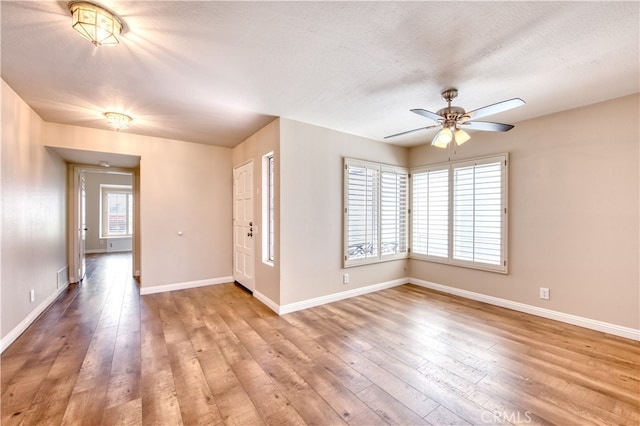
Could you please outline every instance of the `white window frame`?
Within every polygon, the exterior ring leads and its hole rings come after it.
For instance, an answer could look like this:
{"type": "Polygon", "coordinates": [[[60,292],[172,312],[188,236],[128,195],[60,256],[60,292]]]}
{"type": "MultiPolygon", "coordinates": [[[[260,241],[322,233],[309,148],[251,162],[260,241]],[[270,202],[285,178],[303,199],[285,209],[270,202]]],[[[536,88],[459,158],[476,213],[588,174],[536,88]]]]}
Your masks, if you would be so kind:
{"type": "Polygon", "coordinates": [[[348,267],[400,259],[408,257],[408,243],[409,233],[408,220],[409,208],[408,169],[401,167],[348,158],[344,158],[344,217],[343,266],[348,267]],[[366,191],[371,191],[367,195],[368,205],[364,207],[366,211],[361,215],[354,213],[354,209],[350,199],[350,170],[355,168],[365,170],[371,181],[366,191]],[[365,235],[363,242],[359,244],[350,243],[351,238],[349,225],[351,219],[356,220],[360,219],[365,221],[364,229],[365,235]],[[398,206],[395,211],[388,209],[394,204],[398,206]],[[389,250],[389,244],[393,244],[393,251],[389,250]],[[395,185],[396,191],[390,190],[395,185]],[[395,216],[391,220],[388,216],[395,216]],[[390,235],[393,241],[389,242],[390,235]]]}
{"type": "Polygon", "coordinates": [[[134,217],[133,212],[133,196],[132,185],[100,184],[100,221],[99,225],[100,231],[100,238],[104,239],[123,238],[129,238],[133,236],[134,217]],[[107,200],[108,194],[127,194],[127,210],[125,224],[127,232],[124,234],[110,234],[108,230],[107,221],[108,211],[107,213],[108,204],[107,200]]]}
{"type": "Polygon", "coordinates": [[[262,235],[262,262],[270,266],[274,266],[275,258],[275,191],[275,167],[274,152],[269,152],[262,157],[262,228],[264,231],[262,235]]]}
{"type": "MultiPolygon", "coordinates": [[[[410,222],[411,226],[410,235],[411,247],[410,254],[411,258],[501,273],[508,274],[508,152],[490,157],[485,157],[415,168],[411,170],[411,206],[410,222]],[[486,261],[462,259],[455,254],[459,246],[456,242],[454,236],[456,229],[454,214],[455,214],[455,197],[458,192],[454,187],[455,171],[473,167],[475,177],[477,169],[479,174],[483,167],[491,164],[500,165],[500,210],[494,205],[492,214],[494,218],[497,213],[500,219],[500,246],[499,259],[492,263],[486,261]],[[448,169],[448,222],[447,231],[448,237],[447,256],[436,256],[418,252],[414,232],[416,228],[414,221],[419,213],[414,203],[416,198],[414,184],[417,175],[448,169]]],[[[473,244],[473,256],[476,257],[480,251],[477,247],[479,238],[474,229],[473,244]]],[[[474,203],[479,195],[474,179],[474,203]]],[[[481,216],[476,215],[474,210],[474,225],[481,216]]]]}

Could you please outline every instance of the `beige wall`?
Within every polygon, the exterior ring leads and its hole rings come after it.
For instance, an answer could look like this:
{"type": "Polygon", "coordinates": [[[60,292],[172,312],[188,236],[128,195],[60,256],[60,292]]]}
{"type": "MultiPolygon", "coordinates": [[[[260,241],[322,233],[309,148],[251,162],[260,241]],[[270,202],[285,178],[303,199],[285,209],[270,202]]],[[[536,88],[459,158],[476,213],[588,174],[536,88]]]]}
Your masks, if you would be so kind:
{"type": "Polygon", "coordinates": [[[107,239],[100,238],[100,217],[102,213],[100,207],[101,203],[101,199],[100,185],[104,184],[121,185],[133,185],[133,175],[117,174],[110,173],[105,169],[102,170],[85,172],[86,212],[86,230],[85,249],[89,252],[107,252],[107,239]]]}
{"type": "MultiPolygon", "coordinates": [[[[454,158],[461,159],[504,152],[510,152],[509,275],[504,275],[415,260],[409,262],[410,276],[416,278],[483,294],[632,328],[640,328],[639,258],[639,96],[634,95],[599,104],[546,116],[520,123],[510,133],[500,134],[473,132],[471,141],[459,148],[454,158]],[[549,287],[552,298],[548,301],[538,299],[539,287],[549,287]]],[[[423,146],[409,150],[410,165],[415,166],[446,161],[447,151],[423,146]]]]}
{"type": "Polygon", "coordinates": [[[207,280],[231,276],[231,154],[231,149],[159,138],[141,136],[128,132],[117,132],[49,123],[45,123],[44,141],[47,146],[141,156],[139,181],[140,199],[138,203],[140,218],[141,268],[142,287],[151,287],[207,280]]]}
{"type": "Polygon", "coordinates": [[[407,165],[407,149],[291,120],[281,119],[280,210],[281,231],[280,253],[281,259],[280,306],[406,277],[406,260],[343,269],[343,251],[343,162],[344,156],[396,165],[407,165]],[[350,274],[350,284],[342,284],[342,277],[345,272],[350,274]]]}
{"type": "Polygon", "coordinates": [[[6,83],[2,81],[2,93],[1,206],[2,210],[1,233],[1,281],[0,286],[1,312],[1,335],[3,339],[26,318],[32,314],[57,292],[57,271],[67,265],[66,254],[66,165],[56,154],[44,148],[42,144],[44,122],[6,83]],[[35,290],[35,301],[30,303],[29,294],[30,289],[35,290]]]}
{"type": "Polygon", "coordinates": [[[233,149],[233,168],[253,160],[254,216],[259,231],[254,233],[254,276],[255,280],[254,289],[275,303],[280,304],[280,239],[279,235],[280,227],[280,213],[279,202],[280,196],[279,185],[280,179],[279,175],[280,165],[280,120],[276,119],[233,149]],[[263,187],[262,170],[262,157],[271,152],[274,156],[274,171],[275,231],[274,243],[275,259],[272,266],[263,262],[262,244],[266,234],[267,230],[262,224],[261,216],[262,208],[262,191],[263,187]]]}

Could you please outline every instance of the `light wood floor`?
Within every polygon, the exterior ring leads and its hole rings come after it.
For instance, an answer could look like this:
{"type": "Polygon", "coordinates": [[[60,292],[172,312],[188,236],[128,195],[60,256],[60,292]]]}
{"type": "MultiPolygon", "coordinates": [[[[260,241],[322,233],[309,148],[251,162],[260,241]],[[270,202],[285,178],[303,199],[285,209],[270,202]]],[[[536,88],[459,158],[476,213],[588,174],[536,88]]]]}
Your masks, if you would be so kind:
{"type": "Polygon", "coordinates": [[[88,276],[81,286],[73,286],[2,355],[2,425],[75,424],[215,425],[220,424],[251,425],[267,424],[364,425],[477,424],[640,425],[640,347],[639,343],[407,285],[279,317],[232,283],[140,297],[136,283],[130,277],[130,256],[114,254],[89,257],[88,276]]]}

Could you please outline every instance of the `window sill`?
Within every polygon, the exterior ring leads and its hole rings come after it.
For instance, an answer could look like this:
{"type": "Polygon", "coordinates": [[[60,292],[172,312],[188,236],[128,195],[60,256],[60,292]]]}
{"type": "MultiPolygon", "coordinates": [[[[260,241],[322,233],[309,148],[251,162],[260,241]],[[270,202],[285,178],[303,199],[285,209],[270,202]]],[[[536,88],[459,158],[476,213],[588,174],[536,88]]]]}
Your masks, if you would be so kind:
{"type": "Polygon", "coordinates": [[[456,267],[463,267],[463,268],[479,270],[489,272],[498,273],[506,275],[508,274],[508,269],[506,265],[504,266],[470,262],[457,260],[450,260],[446,258],[429,257],[429,256],[412,253],[409,257],[410,259],[446,265],[456,267]]]}

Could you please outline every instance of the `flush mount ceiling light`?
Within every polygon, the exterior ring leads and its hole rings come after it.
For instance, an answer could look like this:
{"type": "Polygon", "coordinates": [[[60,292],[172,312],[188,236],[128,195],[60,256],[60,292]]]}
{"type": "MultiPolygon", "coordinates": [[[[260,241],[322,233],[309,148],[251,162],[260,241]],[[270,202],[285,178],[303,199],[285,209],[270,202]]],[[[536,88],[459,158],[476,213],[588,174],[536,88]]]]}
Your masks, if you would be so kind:
{"type": "Polygon", "coordinates": [[[67,5],[72,15],[72,26],[81,36],[90,41],[96,46],[105,45],[113,45],[118,44],[123,25],[121,20],[111,12],[96,4],[87,2],[72,2],[67,5]]]}
{"type": "Polygon", "coordinates": [[[435,113],[424,109],[412,109],[410,111],[438,122],[438,124],[411,130],[384,137],[390,138],[422,130],[441,127],[432,140],[431,145],[441,148],[447,148],[453,140],[457,145],[461,145],[469,140],[470,136],[462,127],[471,130],[489,131],[498,132],[505,132],[510,130],[515,126],[508,124],[480,121],[474,121],[479,118],[509,110],[525,104],[522,99],[516,98],[500,102],[467,112],[462,108],[451,105],[452,100],[456,98],[458,94],[457,89],[449,89],[442,92],[442,97],[447,103],[447,107],[442,108],[435,113]]]}
{"type": "Polygon", "coordinates": [[[106,112],[104,114],[107,120],[109,126],[116,130],[116,131],[128,128],[132,119],[130,116],[124,114],[113,112],[106,112]]]}

